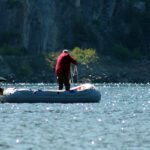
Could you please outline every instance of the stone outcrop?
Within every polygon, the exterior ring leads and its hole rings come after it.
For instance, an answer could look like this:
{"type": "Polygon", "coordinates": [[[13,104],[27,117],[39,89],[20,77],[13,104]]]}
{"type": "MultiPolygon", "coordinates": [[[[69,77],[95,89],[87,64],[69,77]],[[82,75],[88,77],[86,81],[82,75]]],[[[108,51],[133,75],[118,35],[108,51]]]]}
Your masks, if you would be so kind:
{"type": "MultiPolygon", "coordinates": [[[[142,1],[140,0],[136,1],[126,0],[72,0],[0,0],[0,45],[6,44],[10,44],[19,47],[27,49],[29,53],[34,54],[38,54],[43,52],[52,51],[65,48],[72,48],[78,46],[84,48],[90,47],[95,48],[98,52],[102,52],[108,50],[110,46],[114,43],[122,43],[130,47],[130,43],[126,42],[130,34],[134,36],[135,34],[139,38],[134,42],[140,41],[137,47],[145,49],[148,51],[150,40],[149,34],[148,25],[145,25],[145,32],[140,24],[136,26],[137,28],[136,33],[132,33],[132,18],[128,17],[133,15],[136,11],[138,16],[132,16],[137,21],[137,25],[141,20],[137,18],[140,15],[148,14],[149,4],[146,0],[142,1]]],[[[147,18],[146,23],[148,22],[149,18],[147,18]]],[[[136,47],[133,42],[133,47],[136,47]]]]}
{"type": "Polygon", "coordinates": [[[149,82],[149,71],[150,45],[150,0],[0,0],[0,54],[5,54],[5,56],[0,57],[1,68],[0,72],[0,76],[3,76],[9,79],[9,81],[24,82],[55,82],[54,71],[45,64],[45,59],[36,57],[46,52],[60,50],[64,48],[68,48],[71,49],[77,46],[83,48],[94,48],[101,56],[113,58],[113,62],[107,65],[111,60],[107,60],[98,64],[99,69],[93,67],[96,65],[91,66],[81,66],[80,71],[80,79],[88,78],[94,82],[149,82]],[[113,63],[118,56],[119,60],[123,59],[127,60],[131,58],[136,59],[141,58],[134,63],[130,67],[130,63],[126,64],[126,62],[122,64],[119,62],[113,65],[113,63]],[[20,56],[6,56],[11,55],[11,51],[16,51],[15,54],[22,53],[20,56]],[[113,52],[113,45],[118,48],[117,51],[113,52]],[[23,50],[25,51],[28,56],[24,56],[23,50]],[[148,63],[144,62],[144,58],[148,63]]]}

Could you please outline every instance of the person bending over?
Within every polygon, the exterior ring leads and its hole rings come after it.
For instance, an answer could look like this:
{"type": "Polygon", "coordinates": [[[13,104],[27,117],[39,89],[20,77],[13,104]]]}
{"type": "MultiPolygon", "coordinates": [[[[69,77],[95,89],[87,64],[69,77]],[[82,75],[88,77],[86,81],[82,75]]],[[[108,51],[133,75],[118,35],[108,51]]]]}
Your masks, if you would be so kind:
{"type": "Polygon", "coordinates": [[[68,50],[64,49],[66,50],[63,50],[61,54],[59,55],[57,59],[55,72],[56,72],[58,84],[59,84],[59,90],[62,90],[63,89],[63,85],[65,86],[65,90],[70,90],[70,81],[69,83],[70,75],[70,65],[71,63],[75,65],[77,65],[77,61],[70,55],[68,50]]]}

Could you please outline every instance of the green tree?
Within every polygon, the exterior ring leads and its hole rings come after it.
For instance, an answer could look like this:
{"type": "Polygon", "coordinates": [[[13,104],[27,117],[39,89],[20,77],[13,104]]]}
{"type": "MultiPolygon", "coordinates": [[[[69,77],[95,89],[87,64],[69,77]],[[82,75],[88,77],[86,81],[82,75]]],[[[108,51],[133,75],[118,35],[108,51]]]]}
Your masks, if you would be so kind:
{"type": "Polygon", "coordinates": [[[75,56],[78,61],[79,62],[85,64],[87,64],[93,62],[93,63],[98,61],[99,59],[98,55],[97,54],[95,49],[90,48],[86,49],[82,49],[78,47],[74,47],[76,48],[73,48],[72,52],[71,52],[73,56],[75,56]]]}

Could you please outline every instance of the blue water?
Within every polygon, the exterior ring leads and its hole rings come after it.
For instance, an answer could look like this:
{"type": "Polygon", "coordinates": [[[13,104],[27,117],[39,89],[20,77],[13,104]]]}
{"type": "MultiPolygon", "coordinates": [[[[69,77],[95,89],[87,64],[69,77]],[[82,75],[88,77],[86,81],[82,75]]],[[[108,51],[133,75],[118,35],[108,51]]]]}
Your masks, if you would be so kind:
{"type": "MultiPolygon", "coordinates": [[[[150,150],[150,85],[138,84],[94,84],[100,90],[102,97],[100,103],[92,104],[0,104],[0,150],[71,150],[150,150]]],[[[22,87],[39,89],[55,88],[57,87],[55,85],[37,84],[15,84],[11,85],[7,84],[2,86],[7,87],[13,86],[17,88],[22,87]]]]}

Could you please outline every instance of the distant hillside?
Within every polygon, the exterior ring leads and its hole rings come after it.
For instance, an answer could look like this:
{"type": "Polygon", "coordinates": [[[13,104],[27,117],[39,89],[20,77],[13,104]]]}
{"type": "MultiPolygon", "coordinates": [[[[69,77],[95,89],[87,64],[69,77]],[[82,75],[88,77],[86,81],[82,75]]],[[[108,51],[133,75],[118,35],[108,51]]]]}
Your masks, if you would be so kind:
{"type": "MultiPolygon", "coordinates": [[[[82,64],[79,59],[79,75],[80,81],[85,80],[89,80],[93,82],[127,82],[146,83],[150,81],[150,0],[0,0],[0,62],[1,66],[0,75],[7,78],[9,82],[56,82],[55,71],[55,59],[51,61],[53,65],[49,64],[45,58],[46,54],[47,55],[53,58],[52,51],[59,51],[65,48],[72,49],[76,47],[83,49],[92,49],[96,50],[96,57],[100,58],[97,62],[91,61],[90,64],[82,64]]],[[[86,57],[84,52],[82,58],[86,57]]]]}
{"type": "Polygon", "coordinates": [[[125,57],[133,53],[137,57],[142,56],[150,58],[150,1],[148,0],[76,0],[7,0],[0,0],[0,54],[11,54],[15,47],[19,51],[23,51],[23,54],[27,53],[30,54],[37,54],[50,51],[55,51],[59,49],[68,48],[72,48],[77,46],[83,48],[92,48],[96,49],[98,53],[102,53],[108,55],[118,55],[116,50],[119,46],[120,51],[126,51],[119,54],[120,55],[125,55],[125,57]]]}

